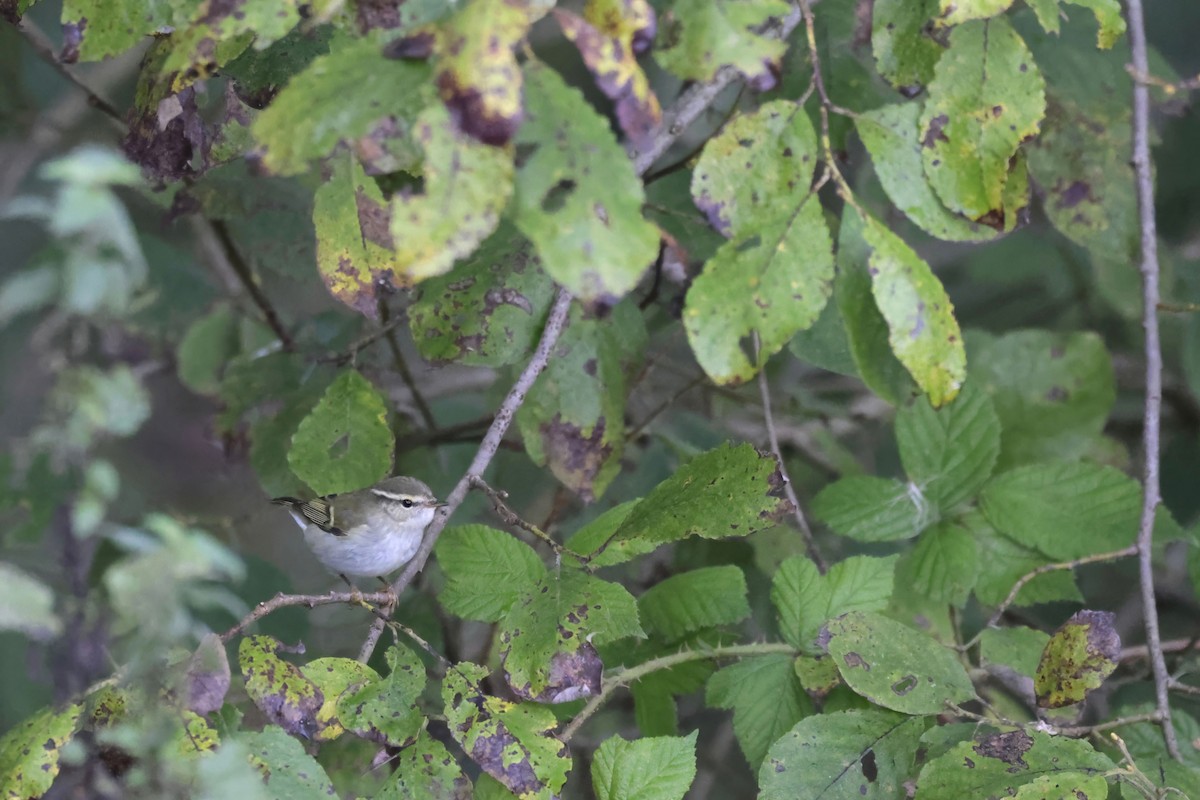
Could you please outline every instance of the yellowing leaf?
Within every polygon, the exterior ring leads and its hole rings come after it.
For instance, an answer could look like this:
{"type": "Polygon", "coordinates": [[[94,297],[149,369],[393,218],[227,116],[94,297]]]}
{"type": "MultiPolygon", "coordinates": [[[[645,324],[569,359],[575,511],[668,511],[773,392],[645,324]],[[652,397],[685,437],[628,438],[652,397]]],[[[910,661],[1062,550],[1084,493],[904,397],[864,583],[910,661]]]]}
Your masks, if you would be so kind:
{"type": "Polygon", "coordinates": [[[177,29],[172,36],[171,50],[162,67],[162,74],[174,73],[172,89],[177,91],[215,73],[216,69],[233,59],[253,43],[255,48],[262,49],[282,38],[301,22],[300,0],[244,0],[240,3],[223,0],[204,0],[197,8],[189,23],[177,29]]]}
{"type": "Polygon", "coordinates": [[[1013,0],[940,0],[940,22],[945,26],[958,25],[971,20],[993,17],[1006,11],[1012,4],[1013,0]]]}
{"type": "Polygon", "coordinates": [[[976,21],[957,26],[950,35],[950,47],[937,63],[934,80],[928,85],[929,97],[920,120],[920,135],[925,171],[932,186],[948,209],[998,228],[1005,225],[1005,185],[1009,177],[1010,161],[1023,140],[1036,134],[1045,111],[1044,81],[1028,47],[1003,16],[987,21],[976,21]]]}

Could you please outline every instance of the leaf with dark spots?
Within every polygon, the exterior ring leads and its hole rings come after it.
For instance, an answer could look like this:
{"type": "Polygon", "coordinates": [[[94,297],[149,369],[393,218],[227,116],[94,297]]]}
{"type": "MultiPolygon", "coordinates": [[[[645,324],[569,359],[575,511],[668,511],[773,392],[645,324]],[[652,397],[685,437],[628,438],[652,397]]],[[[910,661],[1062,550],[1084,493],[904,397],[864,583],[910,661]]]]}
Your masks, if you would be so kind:
{"type": "Polygon", "coordinates": [[[642,316],[630,300],[616,305],[609,321],[585,319],[581,308],[573,311],[569,326],[559,340],[557,352],[535,384],[516,418],[528,453],[535,463],[547,465],[558,480],[588,502],[600,497],[617,473],[624,448],[625,403],[632,374],[640,367],[646,336],[642,316]]]}
{"type": "Polygon", "coordinates": [[[875,750],[869,749],[863,755],[860,761],[860,767],[864,778],[870,783],[874,783],[878,777],[878,767],[876,763],[875,750]]]}
{"type": "MultiPolygon", "coordinates": [[[[556,652],[550,657],[546,685],[538,694],[529,694],[529,683],[518,686],[506,672],[506,679],[517,698],[548,704],[564,703],[596,696],[600,692],[603,664],[595,648],[586,641],[575,652],[556,652]]],[[[568,640],[574,636],[567,630],[563,635],[564,640],[568,640]]],[[[567,620],[574,623],[579,619],[567,620]]]]}
{"type": "Polygon", "coordinates": [[[161,40],[151,47],[143,58],[133,106],[129,113],[129,131],[121,142],[122,150],[130,160],[139,165],[147,177],[160,185],[167,181],[176,181],[203,171],[206,167],[208,144],[207,134],[192,88],[187,88],[178,93],[172,93],[169,77],[160,75],[161,66],[169,51],[169,41],[161,40]]]}
{"type": "Polygon", "coordinates": [[[395,758],[395,770],[389,780],[387,786],[377,797],[404,798],[408,800],[471,800],[473,795],[471,781],[463,772],[457,760],[446,748],[444,744],[431,736],[427,730],[422,730],[413,745],[404,748],[395,758]]]}
{"type": "Polygon", "coordinates": [[[455,361],[470,365],[497,366],[523,361],[532,349],[541,330],[553,292],[553,282],[540,266],[530,244],[508,223],[502,222],[496,231],[468,258],[457,263],[450,273],[420,283],[420,294],[408,311],[413,338],[422,356],[435,364],[455,361]]]}
{"type": "Polygon", "coordinates": [[[246,693],[270,721],[291,734],[311,739],[318,731],[317,714],[324,701],[323,693],[294,665],[279,658],[277,652],[283,649],[281,643],[271,637],[259,635],[244,638],[239,647],[239,662],[245,682],[246,693]]]}
{"type": "Polygon", "coordinates": [[[472,663],[460,663],[449,668],[443,683],[442,693],[447,721],[451,735],[467,755],[486,772],[520,797],[549,800],[561,790],[571,766],[571,760],[566,746],[552,734],[558,722],[550,709],[529,703],[514,703],[481,693],[480,682],[488,673],[488,669],[472,663]]]}
{"type": "Polygon", "coordinates": [[[594,74],[598,86],[615,104],[618,123],[626,136],[635,147],[642,147],[661,119],[661,107],[635,57],[639,42],[644,47],[653,37],[656,24],[654,9],[644,0],[589,0],[582,18],[569,11],[557,9],[553,12],[567,38],[575,44],[588,68],[594,74]]]}
{"type": "Polygon", "coordinates": [[[188,662],[185,679],[186,699],[186,708],[200,715],[206,715],[221,708],[230,686],[231,673],[224,644],[220,640],[215,634],[210,633],[204,637],[188,662]]]}
{"type": "Polygon", "coordinates": [[[1117,667],[1120,657],[1121,644],[1119,635],[1115,628],[1115,614],[1104,611],[1082,610],[1077,612],[1053,634],[1043,652],[1035,677],[1034,686],[1039,708],[1060,708],[1082,702],[1088,694],[1101,686],[1103,682],[1117,667]]]}
{"type": "Polygon", "coordinates": [[[416,704],[426,684],[426,672],[420,659],[411,649],[395,643],[384,655],[390,671],[381,679],[348,691],[337,699],[337,713],[342,725],[348,730],[370,741],[400,747],[411,743],[423,727],[426,719],[416,704]]]}
{"type": "Polygon", "coordinates": [[[949,121],[949,117],[943,114],[935,117],[929,120],[925,134],[922,140],[922,146],[928,148],[934,147],[939,142],[949,142],[948,138],[943,132],[944,127],[949,121]]]}
{"type": "Polygon", "coordinates": [[[1023,757],[1033,745],[1033,739],[1024,731],[1019,729],[1010,732],[991,735],[986,737],[973,747],[973,751],[986,758],[998,759],[1009,765],[1023,769],[1029,768],[1023,757]]]}
{"type": "Polygon", "coordinates": [[[732,66],[745,76],[757,90],[772,83],[787,45],[778,39],[765,35],[771,19],[781,19],[789,13],[789,6],[780,0],[681,0],[673,5],[664,25],[670,28],[656,52],[656,59],[664,68],[687,80],[710,81],[721,67],[732,66]]]}

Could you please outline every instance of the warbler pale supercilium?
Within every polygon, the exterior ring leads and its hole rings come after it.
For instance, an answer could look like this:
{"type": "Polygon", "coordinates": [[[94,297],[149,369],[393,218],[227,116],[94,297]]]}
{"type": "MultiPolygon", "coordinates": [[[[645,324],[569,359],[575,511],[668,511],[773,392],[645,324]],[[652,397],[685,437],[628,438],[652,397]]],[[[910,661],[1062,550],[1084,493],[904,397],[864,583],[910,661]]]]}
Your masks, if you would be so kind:
{"type": "Polygon", "coordinates": [[[417,552],[425,529],[433,519],[436,509],[445,504],[438,501],[426,483],[412,477],[398,476],[386,479],[367,489],[306,500],[287,497],[274,498],[271,502],[285,506],[302,529],[307,544],[320,562],[349,583],[351,577],[374,576],[381,578],[406,564],[417,552]]]}

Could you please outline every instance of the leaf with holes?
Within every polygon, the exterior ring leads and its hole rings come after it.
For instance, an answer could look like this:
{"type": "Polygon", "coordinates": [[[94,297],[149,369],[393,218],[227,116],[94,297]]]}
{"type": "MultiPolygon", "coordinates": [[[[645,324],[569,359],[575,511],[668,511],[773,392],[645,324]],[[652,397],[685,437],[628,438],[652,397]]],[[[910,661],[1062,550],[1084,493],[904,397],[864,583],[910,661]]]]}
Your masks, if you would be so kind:
{"type": "Polygon", "coordinates": [[[927,635],[877,613],[855,611],[831,621],[826,626],[826,646],[848,687],[877,705],[907,714],[936,714],[945,710],[947,703],[965,703],[975,698],[975,691],[970,679],[955,653],[927,635]]]}
{"type": "Polygon", "coordinates": [[[639,622],[636,601],[622,586],[563,567],[559,572],[547,574],[533,586],[527,588],[500,623],[499,640],[507,682],[519,698],[553,703],[593,696],[599,692],[602,666],[593,644],[602,644],[630,636],[645,637],[639,622]]]}
{"type": "Polygon", "coordinates": [[[625,406],[632,378],[641,367],[647,338],[643,316],[630,299],[615,306],[607,319],[585,319],[583,310],[577,304],[572,311],[569,325],[560,337],[552,359],[537,380],[516,417],[527,452],[536,465],[547,464],[557,479],[588,503],[600,497],[619,470],[625,443],[625,406]]]}
{"type": "Polygon", "coordinates": [[[956,397],[966,376],[966,356],[961,333],[946,291],[929,266],[902,240],[874,218],[865,217],[862,235],[871,250],[869,265],[875,302],[889,328],[889,342],[894,353],[935,407],[940,407],[956,397]]]}
{"type": "Polygon", "coordinates": [[[798,332],[814,324],[831,295],[834,270],[832,243],[819,201],[810,189],[817,161],[817,144],[812,125],[802,108],[788,101],[776,101],[732,121],[719,135],[707,143],[692,178],[692,196],[716,229],[733,238],[718,250],[689,288],[683,318],[696,359],[715,382],[734,384],[747,380],[798,332]],[[757,354],[751,341],[756,335],[760,342],[757,354]]]}
{"type": "Polygon", "coordinates": [[[459,131],[444,107],[432,106],[419,115],[413,128],[413,139],[424,153],[423,194],[401,192],[393,197],[390,227],[396,272],[417,281],[449,271],[456,260],[472,253],[497,227],[500,214],[512,193],[513,167],[511,149],[483,145],[459,131]]]}
{"type": "Polygon", "coordinates": [[[879,709],[857,709],[818,714],[802,720],[773,744],[758,773],[761,800],[789,800],[793,798],[900,798],[905,796],[905,785],[911,777],[920,738],[930,721],[924,717],[910,717],[879,709]]]}
{"type": "Polygon", "coordinates": [[[551,709],[531,703],[514,703],[482,693],[480,683],[490,673],[487,668],[468,662],[450,666],[443,682],[442,694],[448,726],[452,737],[475,763],[520,798],[547,800],[559,794],[572,764],[567,746],[553,735],[553,730],[559,725],[551,709]]]}
{"type": "Polygon", "coordinates": [[[321,399],[295,430],[287,461],[295,474],[319,495],[356,490],[372,485],[388,474],[391,468],[394,438],[387,421],[387,409],[382,398],[374,386],[355,370],[347,370],[330,385],[321,399]]]}
{"type": "Polygon", "coordinates": [[[819,653],[815,643],[822,625],[828,620],[851,611],[883,611],[892,598],[897,557],[853,556],[835,564],[823,576],[812,561],[802,556],[792,556],[781,564],[772,581],[771,600],[777,610],[780,632],[786,642],[809,653],[819,653]]]}
{"type": "Polygon", "coordinates": [[[517,172],[513,217],[515,224],[532,241],[548,273],[569,290],[586,301],[620,298],[630,291],[657,255],[659,232],[642,217],[643,188],[622,148],[616,141],[607,121],[589,106],[578,89],[570,86],[553,70],[535,61],[525,66],[527,118],[517,137],[519,168],[517,172]]]}
{"type": "Polygon", "coordinates": [[[950,33],[950,46],[937,65],[919,127],[925,170],[931,185],[948,208],[967,217],[995,227],[1004,227],[1004,190],[1009,174],[1009,163],[1023,140],[1036,134],[1045,110],[1044,81],[1027,46],[1004,17],[961,24],[950,33]]]}

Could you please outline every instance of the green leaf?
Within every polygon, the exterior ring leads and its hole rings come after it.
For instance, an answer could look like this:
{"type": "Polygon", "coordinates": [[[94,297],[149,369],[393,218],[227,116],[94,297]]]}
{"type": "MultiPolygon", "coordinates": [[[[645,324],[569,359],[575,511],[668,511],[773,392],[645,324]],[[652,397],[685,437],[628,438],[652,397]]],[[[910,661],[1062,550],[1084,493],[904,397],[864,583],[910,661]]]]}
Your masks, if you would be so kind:
{"type": "Polygon", "coordinates": [[[513,219],[517,227],[532,241],[549,275],[584,301],[624,297],[656,258],[659,238],[657,229],[642,217],[643,189],[626,154],[616,141],[607,121],[591,108],[578,90],[568,85],[555,71],[533,60],[525,67],[527,115],[517,135],[518,147],[527,152],[516,175],[513,219]]]}
{"type": "Polygon", "coordinates": [[[869,389],[893,405],[899,405],[917,393],[912,378],[893,352],[889,340],[888,325],[874,299],[869,263],[871,250],[864,237],[864,221],[857,213],[842,214],[837,256],[837,275],[835,281],[834,295],[843,324],[850,352],[859,374],[869,389]]]}
{"type": "Polygon", "coordinates": [[[788,349],[796,358],[831,372],[858,377],[858,368],[855,364],[837,300],[837,279],[835,279],[832,301],[826,303],[817,319],[808,329],[800,331],[789,342],[788,349]]]}
{"type": "Polygon", "coordinates": [[[500,622],[517,601],[526,595],[530,587],[545,577],[546,569],[537,554],[527,545],[508,533],[481,525],[466,525],[447,528],[438,539],[435,551],[438,563],[447,576],[447,584],[438,596],[438,600],[448,611],[464,618],[488,622],[500,622]]]}
{"type": "Polygon", "coordinates": [[[784,654],[773,654],[743,660],[722,668],[709,679],[706,691],[706,703],[711,706],[732,709],[734,713],[733,727],[741,749],[752,769],[757,770],[772,743],[799,721],[813,713],[812,703],[802,687],[793,667],[792,658],[784,654]]]}
{"type": "MultiPolygon", "coordinates": [[[[937,0],[875,0],[872,16],[871,44],[879,74],[895,87],[908,95],[929,83],[933,76],[934,68],[944,50],[931,35],[931,21],[937,8],[937,0]]],[[[914,142],[916,105],[914,105],[914,142]]]]}
{"type": "Polygon", "coordinates": [[[1026,627],[1017,626],[1002,628],[986,628],[980,634],[980,660],[983,665],[994,664],[1008,667],[1023,675],[1032,677],[1037,670],[1042,653],[1050,639],[1049,635],[1041,631],[1026,627]]]}
{"type": "MultiPolygon", "coordinates": [[[[533,4],[516,4],[503,0],[470,0],[449,17],[441,21],[435,30],[436,72],[434,81],[447,108],[461,130],[469,136],[487,145],[500,146],[510,142],[522,119],[522,77],[513,50],[525,36],[538,13],[544,11],[533,4]]],[[[418,42],[425,32],[417,31],[413,39],[418,42]]]]}
{"type": "Polygon", "coordinates": [[[238,351],[237,320],[228,305],[221,304],[211,312],[193,323],[188,329],[179,345],[176,355],[178,375],[183,384],[198,394],[216,394],[221,386],[220,374],[226,364],[238,351]]]}
{"type": "Polygon", "coordinates": [[[328,54],[317,57],[305,70],[294,76],[253,122],[251,132],[263,150],[262,164],[274,174],[289,175],[304,172],[314,160],[329,155],[339,143],[353,144],[360,140],[369,141],[376,128],[386,126],[391,136],[406,140],[419,110],[429,103],[430,68],[424,62],[385,59],[378,46],[368,40],[340,36],[334,38],[328,54]],[[326,109],[328,113],[314,113],[314,109],[326,109]]]}
{"type": "Polygon", "coordinates": [[[984,19],[997,16],[1007,10],[1012,4],[1013,0],[939,0],[940,10],[939,24],[947,26],[959,25],[971,20],[984,19]]]}
{"type": "Polygon", "coordinates": [[[1094,333],[1061,333],[1037,330],[1011,332],[972,350],[972,381],[992,395],[1002,431],[998,468],[1045,460],[1074,460],[1083,455],[1102,431],[1115,399],[1115,380],[1110,357],[1102,339],[1094,333]]]}
{"type": "Polygon", "coordinates": [[[922,535],[916,545],[902,560],[897,570],[902,581],[929,599],[962,608],[965,604],[981,570],[977,546],[968,529],[953,522],[943,522],[922,535]]]}
{"type": "Polygon", "coordinates": [[[988,394],[972,385],[967,385],[953,402],[935,411],[926,398],[918,398],[897,413],[895,425],[901,460],[909,479],[918,486],[922,494],[946,514],[972,499],[991,475],[1000,451],[1001,428],[992,400],[988,394]]]}
{"type": "Polygon", "coordinates": [[[961,704],[975,698],[974,688],[962,665],[954,653],[927,635],[877,613],[853,611],[828,623],[828,651],[835,661],[843,678],[853,691],[878,705],[908,714],[934,714],[944,711],[948,702],[961,704]]]}
{"type": "Polygon", "coordinates": [[[696,772],[696,759],[695,750],[698,730],[685,737],[650,737],[629,741],[615,735],[604,741],[596,751],[592,765],[592,783],[598,800],[681,800],[688,791],[696,772]]]}
{"type": "Polygon", "coordinates": [[[654,56],[662,67],[687,80],[710,81],[722,66],[732,66],[753,82],[769,87],[776,82],[771,72],[777,69],[787,46],[783,41],[763,35],[762,30],[772,18],[781,19],[789,13],[789,5],[779,0],[680,0],[671,7],[672,15],[663,21],[664,32],[654,56]]]}
{"type": "Polygon", "coordinates": [[[63,61],[68,63],[76,61],[91,62],[122,54],[140,42],[142,38],[157,33],[162,29],[186,23],[185,4],[147,2],[139,0],[64,0],[61,18],[64,29],[64,37],[74,43],[64,51],[63,61]]]}
{"type": "Polygon", "coordinates": [[[856,798],[896,800],[905,797],[905,783],[910,779],[921,734],[929,723],[924,717],[909,717],[879,709],[839,711],[806,717],[773,745],[758,774],[761,800],[782,800],[794,798],[826,798],[830,800],[852,800],[856,798]]]}
{"type": "Polygon", "coordinates": [[[887,607],[892,595],[897,556],[879,557],[853,556],[834,565],[822,576],[814,563],[804,556],[795,556],[783,561],[772,580],[771,599],[778,611],[781,636],[791,645],[809,652],[815,652],[814,644],[823,624],[828,620],[851,611],[881,611],[887,607]]]}
{"type": "Polygon", "coordinates": [[[647,338],[643,316],[631,300],[618,304],[606,319],[584,319],[582,308],[574,307],[568,326],[557,342],[555,355],[535,383],[516,417],[528,454],[535,464],[547,464],[557,479],[588,503],[600,497],[619,471],[625,443],[625,406],[631,380],[641,366],[647,338]]]}
{"type": "Polygon", "coordinates": [[[873,296],[880,312],[888,324],[891,349],[936,408],[954,399],[966,377],[966,356],[961,333],[945,289],[927,264],[902,240],[874,218],[865,217],[862,235],[872,251],[869,257],[873,296]]]}
{"type": "Polygon", "coordinates": [[[831,239],[817,195],[809,190],[817,162],[816,136],[804,109],[788,101],[772,101],[751,114],[736,117],[718,136],[708,142],[693,175],[692,195],[716,229],[733,238],[718,250],[689,288],[683,317],[689,340],[700,364],[715,382],[731,384],[745,382],[798,331],[813,325],[829,298],[834,271],[831,239]],[[761,349],[755,354],[750,343],[753,334],[758,335],[761,349]]]}
{"type": "Polygon", "coordinates": [[[412,336],[423,358],[434,363],[455,361],[472,366],[502,366],[523,361],[536,345],[553,295],[553,283],[533,254],[531,245],[513,229],[510,223],[502,221],[496,231],[474,253],[458,263],[447,274],[430,278],[420,285],[418,298],[408,309],[412,336]]]}
{"type": "Polygon", "coordinates": [[[660,545],[694,536],[713,539],[747,535],[775,526],[779,517],[791,511],[790,502],[772,495],[781,484],[774,455],[759,452],[749,444],[726,445],[694,457],[629,510],[618,526],[608,536],[597,518],[588,537],[571,540],[572,550],[597,554],[589,562],[591,566],[606,566],[621,563],[654,550],[660,545]],[[587,544],[582,551],[576,548],[587,544]]]}
{"type": "Polygon", "coordinates": [[[314,741],[324,742],[336,739],[346,731],[339,713],[339,703],[347,692],[380,681],[379,675],[368,666],[352,659],[340,657],[316,658],[300,666],[300,673],[314,685],[322,696],[322,704],[315,717],[316,732],[312,737],[314,741]]]}
{"type": "Polygon", "coordinates": [[[394,277],[393,242],[388,225],[388,205],[375,181],[366,175],[359,161],[352,154],[338,154],[329,160],[329,179],[319,186],[315,193],[312,218],[315,232],[317,268],[330,293],[347,306],[372,319],[378,316],[378,299],[382,286],[390,286],[394,277]]]}
{"type": "Polygon", "coordinates": [[[49,586],[16,566],[6,562],[0,562],[0,631],[17,631],[34,640],[45,641],[55,638],[62,631],[62,622],[54,612],[54,595],[49,586]]]}
{"type": "Polygon", "coordinates": [[[385,785],[375,796],[375,800],[468,800],[472,797],[470,780],[465,776],[456,759],[443,744],[423,729],[419,734],[415,743],[402,749],[394,761],[395,770],[385,785]]]}
{"type": "Polygon", "coordinates": [[[1120,637],[1114,626],[1116,617],[1113,612],[1082,610],[1072,615],[1051,637],[1044,650],[1034,678],[1034,688],[1039,708],[1059,708],[1080,703],[1108,677],[1119,665],[1121,646],[1120,637]]]}
{"type": "MultiPolygon", "coordinates": [[[[1048,777],[1060,777],[1065,781],[1071,781],[1076,773],[1086,776],[1101,775],[1115,767],[1110,760],[1096,751],[1085,741],[1033,731],[1015,730],[1011,732],[987,735],[978,740],[959,743],[924,766],[917,781],[916,800],[936,800],[952,797],[1016,796],[1021,787],[1048,777]]],[[[1102,798],[1106,796],[1103,790],[1095,794],[1084,794],[1089,797],[1102,798]]],[[[1053,797],[1057,795],[1027,795],[1029,797],[1053,797]]]]}
{"type": "Polygon", "coordinates": [[[424,153],[423,192],[418,194],[401,193],[393,197],[390,233],[394,248],[394,267],[397,274],[417,281],[448,272],[457,259],[470,255],[497,227],[500,213],[508,202],[513,186],[512,148],[498,148],[479,143],[458,130],[445,108],[435,105],[422,112],[414,125],[413,138],[424,153]]]}
{"type": "Polygon", "coordinates": [[[316,800],[336,795],[333,786],[323,767],[304,748],[300,741],[290,736],[280,727],[268,726],[260,731],[244,731],[237,734],[236,740],[246,746],[250,752],[250,761],[262,774],[269,796],[278,800],[316,800]]]}
{"type": "Polygon", "coordinates": [[[854,476],[841,479],[824,487],[812,502],[812,511],[815,517],[823,522],[840,535],[863,542],[895,541],[912,538],[937,521],[937,508],[931,505],[916,487],[895,480],[869,476],[854,476]]]}
{"type": "Polygon", "coordinates": [[[1066,771],[1052,775],[1041,775],[1019,789],[1014,796],[1017,800],[1075,800],[1079,798],[1106,798],[1109,791],[1105,775],[1086,775],[1082,773],[1066,771]]]}
{"type": "MultiPolygon", "coordinates": [[[[977,598],[985,605],[997,605],[1004,601],[1018,580],[1035,569],[1051,562],[1045,555],[1022,545],[998,532],[988,524],[982,513],[973,512],[962,520],[972,533],[978,548],[980,564],[988,567],[980,570],[975,589],[977,598]]],[[[1022,587],[1015,600],[1015,605],[1022,606],[1062,600],[1081,601],[1082,597],[1070,571],[1055,571],[1037,576],[1022,587]]]]}
{"type": "Polygon", "coordinates": [[[1010,161],[1023,140],[1036,134],[1045,110],[1044,81],[1029,49],[1003,16],[989,20],[969,22],[955,27],[950,34],[949,47],[936,66],[934,80],[928,85],[929,97],[922,114],[919,126],[925,169],[931,185],[949,209],[998,228],[1004,225],[1004,195],[1010,161]]]}
{"type": "Polygon", "coordinates": [[[1136,481],[1112,467],[1081,463],[1037,464],[1017,468],[997,476],[984,489],[980,498],[981,506],[988,520],[999,532],[1021,544],[1044,553],[1057,562],[1124,548],[1133,543],[1137,533],[1141,503],[1141,488],[1136,481]]]}
{"type": "Polygon", "coordinates": [[[559,792],[572,765],[567,747],[552,733],[559,723],[550,709],[530,703],[514,703],[481,693],[479,683],[489,674],[487,668],[471,663],[460,663],[449,668],[443,683],[442,695],[450,734],[466,754],[486,772],[520,797],[548,800],[559,792]]]}
{"type": "Polygon", "coordinates": [[[601,666],[593,646],[629,636],[645,637],[639,621],[636,601],[623,586],[566,567],[557,572],[545,574],[536,584],[526,587],[499,625],[499,641],[508,683],[520,697],[546,702],[561,702],[598,693],[601,666]]]}
{"type": "Polygon", "coordinates": [[[276,653],[284,646],[270,636],[256,635],[243,638],[238,651],[239,664],[244,677],[246,693],[268,720],[278,726],[282,735],[283,731],[311,738],[318,732],[317,714],[325,701],[322,691],[294,665],[281,659],[276,653]]]}
{"type": "Polygon", "coordinates": [[[404,747],[412,743],[424,726],[425,718],[416,704],[425,688],[426,674],[420,658],[410,649],[397,643],[390,647],[384,655],[390,671],[384,678],[374,681],[342,695],[337,699],[337,713],[342,725],[348,730],[371,741],[396,747],[404,747]]]}
{"type": "Polygon", "coordinates": [[[732,564],[698,569],[667,578],[646,591],[638,600],[639,615],[651,633],[657,634],[667,641],[675,641],[688,634],[707,628],[734,624],[750,616],[745,577],[740,568],[732,564]]]}
{"type": "MultiPolygon", "coordinates": [[[[870,153],[875,171],[890,200],[915,224],[927,233],[946,241],[986,241],[994,238],[1000,233],[994,229],[951,212],[942,204],[925,175],[918,129],[918,119],[921,112],[920,103],[909,102],[888,105],[860,114],[855,119],[855,124],[864,145],[870,153]]],[[[915,4],[902,0],[890,0],[907,8],[915,4]]]]}
{"type": "Polygon", "coordinates": [[[0,738],[0,787],[4,800],[22,800],[41,797],[50,789],[59,772],[62,749],[72,738],[83,707],[77,704],[71,704],[60,710],[45,708],[16,725],[0,738]]]}
{"type": "MultiPolygon", "coordinates": [[[[1092,10],[1099,26],[1097,34],[1097,47],[1109,50],[1124,34],[1127,29],[1118,0],[1064,0],[1065,2],[1092,10]]],[[[1039,23],[1046,32],[1057,35],[1060,29],[1060,18],[1059,0],[1039,0],[1030,4],[1034,11],[1039,23]]]]}
{"type": "Polygon", "coordinates": [[[383,399],[373,385],[355,370],[347,370],[330,385],[321,399],[296,430],[288,456],[288,462],[295,474],[320,496],[363,488],[375,483],[387,475],[391,468],[394,439],[387,422],[387,411],[383,399]]]}

